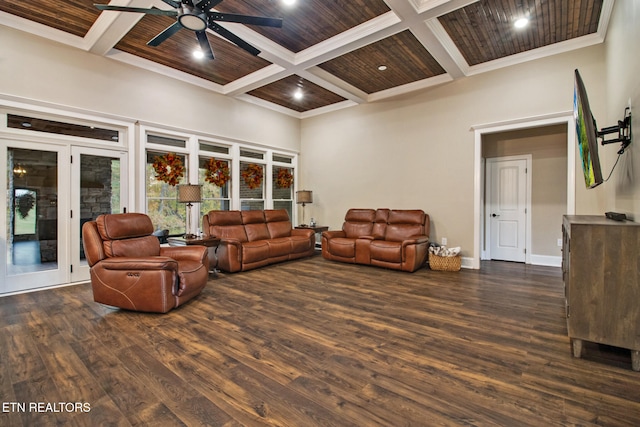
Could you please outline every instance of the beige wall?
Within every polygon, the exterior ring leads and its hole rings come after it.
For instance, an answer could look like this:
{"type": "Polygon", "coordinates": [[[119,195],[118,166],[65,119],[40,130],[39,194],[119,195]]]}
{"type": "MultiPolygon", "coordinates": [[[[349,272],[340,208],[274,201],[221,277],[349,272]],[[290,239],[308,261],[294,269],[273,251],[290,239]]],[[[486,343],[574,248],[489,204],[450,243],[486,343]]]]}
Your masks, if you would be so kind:
{"type": "MultiPolygon", "coordinates": [[[[601,190],[607,193],[606,209],[625,213],[636,221],[640,221],[640,141],[638,137],[640,133],[640,72],[640,57],[638,53],[640,46],[640,2],[636,1],[622,0],[615,3],[606,43],[606,80],[601,84],[606,84],[608,110],[606,116],[597,117],[599,127],[610,126],[622,119],[624,108],[630,105],[632,113],[632,127],[635,131],[635,138],[625,154],[620,159],[610,181],[603,184],[601,190]]],[[[603,173],[606,178],[616,160],[619,144],[605,146],[600,149],[603,173]]]]}
{"type": "Polygon", "coordinates": [[[489,158],[530,154],[532,158],[531,185],[531,227],[532,231],[531,242],[532,256],[561,257],[561,249],[557,244],[557,240],[562,238],[561,228],[562,220],[562,215],[566,214],[567,200],[567,125],[555,125],[524,130],[505,132],[486,135],[483,139],[482,154],[484,158],[489,158]]]}
{"type": "MultiPolygon", "coordinates": [[[[422,208],[431,215],[433,225],[431,235],[433,240],[440,241],[441,237],[447,237],[450,246],[461,246],[465,257],[473,257],[474,226],[474,135],[472,126],[571,111],[573,99],[573,70],[579,68],[584,76],[604,76],[604,45],[595,46],[455,81],[403,99],[378,102],[304,120],[302,126],[301,172],[303,186],[314,191],[314,204],[307,207],[310,214],[320,223],[339,229],[347,208],[355,207],[422,208]]],[[[598,205],[597,195],[576,189],[576,210],[579,214],[585,206],[598,205]]],[[[595,84],[588,95],[596,101],[596,113],[604,114],[604,88],[595,84]]]]}
{"type": "Polygon", "coordinates": [[[107,113],[128,119],[144,121],[166,126],[290,150],[299,151],[300,123],[298,119],[211,92],[205,89],[116,61],[43,39],[23,32],[0,26],[0,93],[72,107],[102,114],[107,113]]]}

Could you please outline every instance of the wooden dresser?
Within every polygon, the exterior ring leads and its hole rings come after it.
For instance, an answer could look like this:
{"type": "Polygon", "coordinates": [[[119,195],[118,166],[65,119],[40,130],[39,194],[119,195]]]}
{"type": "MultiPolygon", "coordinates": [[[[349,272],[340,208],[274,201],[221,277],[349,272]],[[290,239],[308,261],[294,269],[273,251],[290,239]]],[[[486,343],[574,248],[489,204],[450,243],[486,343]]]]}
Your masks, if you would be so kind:
{"type": "Polygon", "coordinates": [[[608,219],[603,216],[564,215],[562,228],[563,234],[562,266],[565,289],[567,326],[572,345],[574,357],[581,357],[583,340],[614,346],[631,350],[632,369],[640,372],[640,223],[627,221],[621,222],[608,219]]]}

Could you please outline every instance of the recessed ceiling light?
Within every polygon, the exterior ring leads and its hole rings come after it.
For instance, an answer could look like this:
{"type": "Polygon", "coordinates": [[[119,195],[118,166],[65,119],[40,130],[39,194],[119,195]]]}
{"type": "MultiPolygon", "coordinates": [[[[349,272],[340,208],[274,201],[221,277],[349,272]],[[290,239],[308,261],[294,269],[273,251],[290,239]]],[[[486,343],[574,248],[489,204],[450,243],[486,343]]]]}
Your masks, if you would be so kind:
{"type": "Polygon", "coordinates": [[[304,95],[301,89],[300,88],[296,90],[293,95],[295,100],[300,100],[302,99],[304,95]]]}
{"type": "Polygon", "coordinates": [[[28,122],[23,122],[20,124],[24,127],[28,128],[32,127],[32,124],[28,122]]]}
{"type": "Polygon", "coordinates": [[[525,17],[523,17],[518,19],[514,22],[515,29],[516,28],[520,29],[527,26],[529,22],[529,19],[525,17]]]}
{"type": "Polygon", "coordinates": [[[387,70],[387,66],[385,65],[380,65],[379,67],[378,65],[378,69],[379,71],[383,71],[387,70]]]}
{"type": "Polygon", "coordinates": [[[197,49],[193,51],[193,55],[196,59],[200,59],[204,58],[204,53],[199,49],[197,49]]]}

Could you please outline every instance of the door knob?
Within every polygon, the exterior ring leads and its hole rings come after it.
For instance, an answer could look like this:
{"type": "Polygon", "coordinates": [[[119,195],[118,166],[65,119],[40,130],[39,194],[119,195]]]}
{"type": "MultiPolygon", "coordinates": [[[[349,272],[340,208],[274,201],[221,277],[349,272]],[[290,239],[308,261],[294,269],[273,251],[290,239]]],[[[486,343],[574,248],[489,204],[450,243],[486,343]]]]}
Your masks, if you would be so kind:
{"type": "Polygon", "coordinates": [[[492,216],[493,217],[498,217],[501,215],[493,213],[492,216]]]}

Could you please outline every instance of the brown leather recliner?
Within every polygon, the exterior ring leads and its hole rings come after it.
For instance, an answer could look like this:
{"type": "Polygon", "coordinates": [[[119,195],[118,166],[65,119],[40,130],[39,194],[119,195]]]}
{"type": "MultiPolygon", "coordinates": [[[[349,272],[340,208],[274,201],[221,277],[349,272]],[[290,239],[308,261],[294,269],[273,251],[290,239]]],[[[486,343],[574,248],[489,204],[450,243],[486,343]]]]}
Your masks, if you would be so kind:
{"type": "Polygon", "coordinates": [[[159,239],[153,235],[154,228],[148,215],[137,213],[100,215],[95,221],[86,222],[82,229],[82,238],[86,257],[90,267],[92,288],[95,301],[106,305],[137,311],[165,313],[197,296],[205,286],[208,279],[209,263],[207,248],[203,246],[160,247],[159,239]]]}

